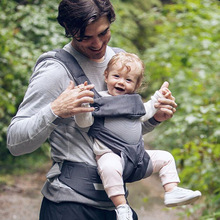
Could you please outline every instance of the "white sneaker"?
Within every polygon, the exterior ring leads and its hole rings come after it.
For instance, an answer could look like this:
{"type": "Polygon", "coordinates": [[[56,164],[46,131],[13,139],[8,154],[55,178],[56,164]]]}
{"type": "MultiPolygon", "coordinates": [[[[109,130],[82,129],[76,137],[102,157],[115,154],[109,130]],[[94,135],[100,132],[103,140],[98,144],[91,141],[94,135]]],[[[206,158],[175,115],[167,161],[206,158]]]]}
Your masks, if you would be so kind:
{"type": "Polygon", "coordinates": [[[133,220],[133,214],[131,208],[126,204],[122,205],[117,206],[117,207],[115,211],[116,211],[117,220],[133,220]]]}
{"type": "Polygon", "coordinates": [[[194,191],[178,187],[175,187],[172,191],[168,192],[166,192],[164,198],[164,202],[165,206],[170,207],[179,206],[193,203],[194,202],[202,195],[200,191],[194,191]]]}

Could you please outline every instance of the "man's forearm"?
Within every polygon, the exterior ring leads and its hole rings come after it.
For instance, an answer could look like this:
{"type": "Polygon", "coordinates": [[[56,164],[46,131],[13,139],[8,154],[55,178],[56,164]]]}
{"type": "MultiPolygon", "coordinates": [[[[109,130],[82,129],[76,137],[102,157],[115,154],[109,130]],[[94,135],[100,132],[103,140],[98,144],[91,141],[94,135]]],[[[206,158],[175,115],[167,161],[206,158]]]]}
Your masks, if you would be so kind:
{"type": "Polygon", "coordinates": [[[8,129],[7,138],[7,146],[12,155],[17,156],[33,152],[34,151],[42,145],[47,139],[56,126],[53,122],[56,118],[56,117],[51,111],[50,106],[46,106],[46,107],[42,109],[39,113],[35,115],[30,117],[18,116],[14,117],[8,129]]]}

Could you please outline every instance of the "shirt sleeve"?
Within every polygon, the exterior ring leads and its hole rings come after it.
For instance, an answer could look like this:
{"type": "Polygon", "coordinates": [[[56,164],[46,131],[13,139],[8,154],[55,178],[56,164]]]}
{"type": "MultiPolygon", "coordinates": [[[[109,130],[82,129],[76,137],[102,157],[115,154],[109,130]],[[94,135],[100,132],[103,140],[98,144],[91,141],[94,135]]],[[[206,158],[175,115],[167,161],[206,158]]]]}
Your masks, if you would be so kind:
{"type": "MultiPolygon", "coordinates": [[[[81,113],[74,115],[75,121],[78,126],[82,128],[90,127],[92,125],[94,121],[94,117],[92,116],[92,112],[84,112],[86,113],[81,113]]],[[[82,106],[87,107],[91,106],[88,104],[90,103],[83,103],[82,106]]]]}
{"type": "Polygon", "coordinates": [[[158,98],[162,98],[164,96],[158,91],[155,92],[155,93],[148,102],[144,103],[144,107],[145,107],[146,114],[139,119],[143,122],[146,121],[154,116],[157,111],[157,110],[154,106],[158,99],[158,98]]]}
{"type": "Polygon", "coordinates": [[[15,156],[26,154],[34,151],[42,145],[47,139],[56,126],[56,121],[58,117],[52,112],[50,104],[53,101],[66,89],[71,79],[66,70],[61,64],[53,60],[47,60],[40,63],[36,68],[30,79],[29,85],[23,100],[19,107],[18,111],[16,115],[12,120],[8,128],[7,135],[7,146],[10,152],[15,156]]]}
{"type": "Polygon", "coordinates": [[[155,102],[156,103],[158,99],[159,98],[164,96],[158,91],[155,92],[155,93],[148,102],[144,103],[145,111],[146,109],[146,114],[139,119],[142,121],[142,133],[143,135],[152,131],[160,122],[157,122],[153,117],[157,110],[154,106],[155,102]]]}

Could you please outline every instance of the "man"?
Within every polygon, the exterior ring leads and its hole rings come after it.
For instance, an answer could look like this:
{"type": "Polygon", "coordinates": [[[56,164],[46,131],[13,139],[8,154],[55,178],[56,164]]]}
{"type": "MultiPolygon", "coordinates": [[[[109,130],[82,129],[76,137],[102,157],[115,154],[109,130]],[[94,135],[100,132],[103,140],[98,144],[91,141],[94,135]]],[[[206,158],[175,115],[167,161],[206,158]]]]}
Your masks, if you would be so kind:
{"type": "MultiPolygon", "coordinates": [[[[31,77],[28,89],[16,115],[12,120],[8,130],[8,147],[11,153],[17,156],[32,152],[38,148],[49,138],[51,146],[51,157],[53,162],[53,166],[47,175],[47,180],[42,190],[44,196],[40,214],[40,220],[94,220],[114,220],[116,217],[113,204],[109,201],[102,200],[102,197],[96,199],[92,198],[86,190],[75,190],[62,182],[59,178],[64,161],[69,161],[79,165],[83,164],[89,167],[97,167],[92,148],[93,140],[87,134],[88,129],[80,129],[75,123],[73,116],[78,113],[94,111],[94,107],[82,107],[81,103],[93,103],[94,92],[90,91],[94,85],[87,85],[85,90],[81,91],[79,87],[75,86],[73,78],[69,72],[59,61],[52,59],[45,59],[36,66],[34,72],[31,77]]],[[[111,36],[110,29],[111,24],[115,19],[114,10],[109,0],[62,0],[59,6],[59,10],[58,21],[65,29],[67,36],[72,38],[71,42],[64,47],[64,50],[74,56],[92,84],[94,84],[97,91],[106,90],[103,73],[106,67],[108,62],[115,53],[111,47],[107,46],[111,36]]],[[[156,105],[160,110],[148,121],[143,124],[143,129],[145,133],[150,132],[160,122],[170,118],[176,110],[176,104],[174,100],[163,99],[156,105]]],[[[75,172],[77,182],[79,175],[84,175],[85,172],[75,172]]],[[[84,189],[84,183],[80,182],[76,187],[84,189]]],[[[137,219],[136,213],[133,213],[133,218],[137,219]]],[[[169,87],[166,83],[164,86],[169,87]]]]}

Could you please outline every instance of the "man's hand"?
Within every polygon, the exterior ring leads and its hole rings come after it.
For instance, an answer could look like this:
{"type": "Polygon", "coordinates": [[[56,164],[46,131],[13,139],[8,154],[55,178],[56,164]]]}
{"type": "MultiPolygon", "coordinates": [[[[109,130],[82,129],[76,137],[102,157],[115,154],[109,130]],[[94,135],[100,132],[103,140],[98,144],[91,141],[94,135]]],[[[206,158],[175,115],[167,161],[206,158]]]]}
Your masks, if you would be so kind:
{"type": "Polygon", "coordinates": [[[167,88],[169,87],[169,83],[168,82],[164,82],[159,91],[163,94],[164,98],[160,98],[158,99],[158,103],[155,103],[155,108],[158,108],[158,110],[154,117],[157,121],[161,122],[171,118],[176,111],[177,104],[175,102],[175,97],[173,97],[171,91],[167,88]]]}
{"type": "Polygon", "coordinates": [[[86,107],[80,106],[84,103],[93,103],[94,101],[94,93],[90,90],[95,87],[92,84],[88,85],[87,82],[78,86],[75,86],[73,81],[70,81],[70,83],[66,90],[55,100],[51,103],[51,108],[54,114],[62,118],[67,118],[73,116],[78,113],[86,112],[90,112],[94,111],[94,107],[86,107]]]}

